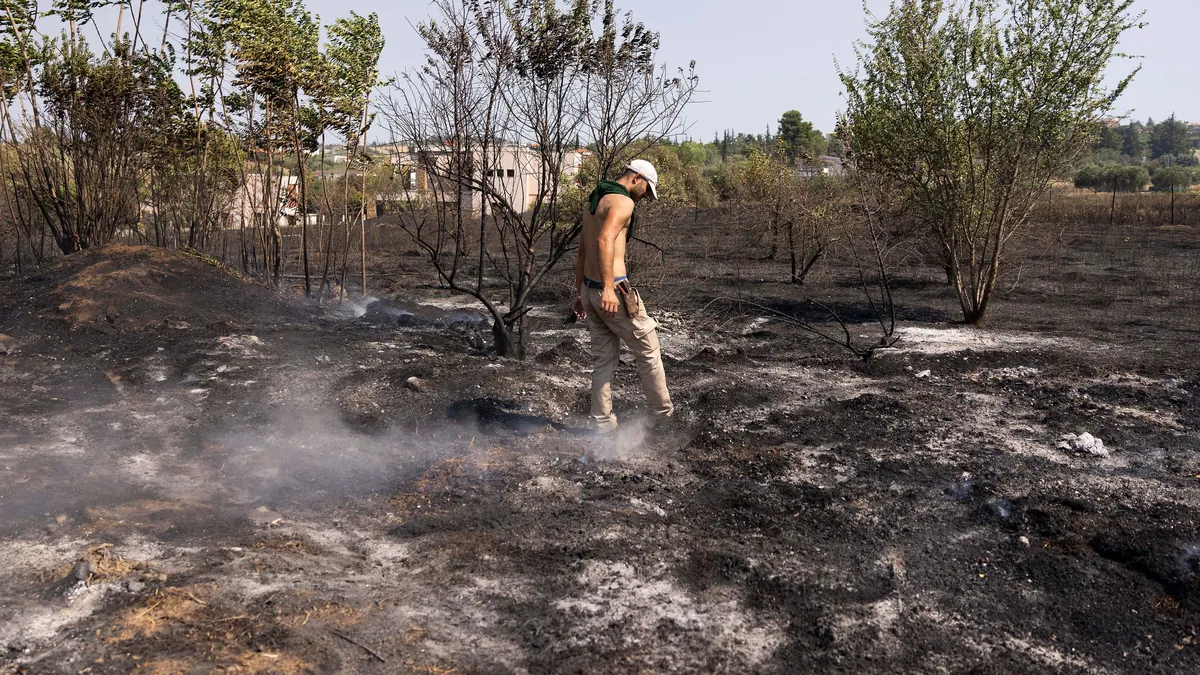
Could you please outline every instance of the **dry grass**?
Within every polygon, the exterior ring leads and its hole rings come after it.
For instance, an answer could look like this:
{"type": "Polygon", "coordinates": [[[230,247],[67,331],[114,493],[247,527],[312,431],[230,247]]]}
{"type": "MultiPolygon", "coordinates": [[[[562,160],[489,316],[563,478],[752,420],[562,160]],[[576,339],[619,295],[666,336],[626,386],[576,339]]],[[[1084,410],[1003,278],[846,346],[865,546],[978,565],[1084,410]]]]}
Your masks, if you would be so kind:
{"type": "Polygon", "coordinates": [[[199,596],[211,593],[211,588],[200,586],[166,587],[158,588],[141,602],[122,613],[116,620],[112,628],[115,635],[107,639],[110,644],[128,641],[137,636],[148,637],[154,636],[172,627],[197,623],[201,616],[209,606],[209,602],[204,600],[199,596]]]}
{"type": "Polygon", "coordinates": [[[395,496],[389,501],[394,505],[402,508],[407,512],[421,508],[432,508],[435,502],[441,503],[447,500],[453,491],[452,483],[458,483],[463,476],[467,465],[468,457],[461,456],[446,459],[432,465],[424,471],[415,483],[413,490],[395,496]]]}
{"type": "Polygon", "coordinates": [[[90,573],[86,581],[89,585],[93,583],[120,580],[130,577],[136,572],[140,572],[143,581],[165,581],[166,575],[158,571],[150,564],[128,560],[118,555],[111,544],[106,543],[88,548],[78,561],[63,564],[54,568],[42,571],[37,575],[39,582],[46,583],[65,578],[80,561],[87,561],[90,566],[90,573]]]}
{"type": "Polygon", "coordinates": [[[161,515],[181,513],[195,506],[177,501],[153,500],[140,500],[132,502],[107,506],[91,506],[84,510],[93,532],[108,531],[125,528],[133,528],[159,533],[169,530],[174,526],[171,521],[161,515]]]}
{"type": "Polygon", "coordinates": [[[271,534],[253,543],[255,548],[261,550],[270,550],[307,555],[317,555],[324,552],[306,536],[288,536],[276,534],[271,534]]]}
{"type": "Polygon", "coordinates": [[[291,613],[287,616],[279,619],[281,625],[291,628],[301,628],[313,623],[336,628],[351,626],[362,622],[363,616],[359,611],[345,604],[333,601],[327,601],[312,604],[305,608],[291,613]]]}

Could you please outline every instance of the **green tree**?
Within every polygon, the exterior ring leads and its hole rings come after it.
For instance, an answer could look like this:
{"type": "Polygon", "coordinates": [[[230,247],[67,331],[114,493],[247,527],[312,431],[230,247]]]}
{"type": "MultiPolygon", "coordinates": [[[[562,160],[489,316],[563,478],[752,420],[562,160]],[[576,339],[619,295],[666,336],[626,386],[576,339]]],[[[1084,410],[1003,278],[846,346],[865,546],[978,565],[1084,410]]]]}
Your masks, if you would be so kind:
{"type": "Polygon", "coordinates": [[[812,123],[804,120],[801,113],[795,110],[791,110],[784,113],[780,119],[778,131],[779,145],[787,158],[793,164],[803,157],[814,157],[825,154],[827,147],[824,135],[814,129],[812,123]]]}
{"type": "Polygon", "coordinates": [[[1111,125],[1106,121],[1102,121],[1097,141],[1094,147],[1099,150],[1110,150],[1121,151],[1123,148],[1123,140],[1117,128],[1111,125]]]}
{"type": "Polygon", "coordinates": [[[1192,146],[1191,131],[1187,124],[1176,119],[1174,114],[1166,120],[1152,127],[1150,131],[1150,148],[1152,158],[1157,159],[1164,156],[1171,156],[1192,154],[1192,146]]]}
{"type": "Polygon", "coordinates": [[[887,18],[868,21],[869,42],[857,46],[858,70],[840,74],[847,93],[847,110],[839,133],[850,145],[852,168],[896,186],[914,214],[929,228],[939,245],[967,323],[982,323],[998,279],[1007,243],[1028,220],[1032,210],[1054,176],[1066,175],[1078,157],[1093,145],[1099,122],[1131,81],[1132,74],[1119,80],[1113,89],[1104,88],[1104,76],[1122,34],[1141,20],[1129,11],[1134,0],[964,0],[905,0],[893,4],[887,18]]]}
{"type": "Polygon", "coordinates": [[[1079,169],[1076,173],[1074,179],[1074,186],[1078,189],[1090,189],[1097,192],[1103,184],[1103,170],[1098,164],[1087,164],[1079,169]]]}
{"type": "Polygon", "coordinates": [[[1146,152],[1146,142],[1141,124],[1132,122],[1127,125],[1122,126],[1117,130],[1121,140],[1121,150],[1123,154],[1128,156],[1136,162],[1140,162],[1145,158],[1146,152]]]}
{"type": "Polygon", "coordinates": [[[1115,222],[1115,207],[1118,192],[1141,192],[1150,181],[1150,176],[1147,170],[1140,166],[1134,166],[1115,164],[1108,164],[1101,168],[1098,180],[1099,184],[1098,189],[1105,189],[1111,192],[1110,213],[1110,225],[1115,222]]]}
{"type": "Polygon", "coordinates": [[[676,152],[684,166],[701,168],[706,165],[708,160],[708,152],[706,146],[692,141],[687,141],[676,147],[676,152]]]}
{"type": "Polygon", "coordinates": [[[1153,175],[1153,185],[1156,191],[1166,191],[1170,193],[1171,216],[1171,224],[1175,225],[1175,204],[1177,192],[1186,190],[1192,184],[1193,176],[1191,171],[1182,167],[1175,166],[1157,169],[1153,175]]]}
{"type": "MultiPolygon", "coordinates": [[[[363,17],[352,11],[349,18],[339,18],[327,28],[328,40],[324,73],[326,77],[317,97],[317,105],[326,124],[345,140],[347,155],[342,179],[343,195],[342,201],[343,209],[342,220],[345,230],[340,287],[344,289],[350,251],[350,170],[357,162],[363,175],[359,193],[365,193],[370,158],[366,152],[366,137],[375,117],[370,111],[370,93],[379,83],[378,62],[385,42],[375,12],[363,17]]],[[[360,199],[358,213],[360,223],[361,293],[366,294],[366,254],[365,223],[367,204],[360,199]]],[[[331,224],[325,244],[325,263],[322,271],[321,290],[325,288],[333,255],[333,228],[331,224]]],[[[333,210],[330,201],[326,198],[326,205],[331,215],[333,210]]],[[[328,197],[328,186],[322,183],[323,193],[328,197]]]]}

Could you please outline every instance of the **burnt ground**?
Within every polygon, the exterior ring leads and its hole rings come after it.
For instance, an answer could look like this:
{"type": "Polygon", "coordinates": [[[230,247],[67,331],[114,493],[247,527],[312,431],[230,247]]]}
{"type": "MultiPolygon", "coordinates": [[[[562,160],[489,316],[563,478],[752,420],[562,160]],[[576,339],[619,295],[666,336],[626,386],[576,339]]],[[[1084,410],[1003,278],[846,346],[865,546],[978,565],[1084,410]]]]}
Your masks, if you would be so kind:
{"type": "Polygon", "coordinates": [[[954,325],[955,301],[934,272],[914,266],[897,282],[904,338],[868,364],[788,324],[748,312],[713,309],[712,298],[735,296],[797,315],[815,311],[805,292],[855,318],[863,302],[832,268],[801,289],[769,281],[784,274],[776,262],[711,263],[708,251],[684,250],[671,262],[680,272],[647,267],[644,295],[662,321],[669,380],[682,413],[678,428],[648,431],[637,420],[640,398],[632,366],[622,367],[617,395],[625,430],[613,440],[583,434],[587,400],[587,332],[561,320],[562,299],[549,294],[534,323],[529,359],[519,362],[489,357],[471,305],[424,284],[415,257],[390,261],[389,299],[360,317],[302,306],[190,255],[130,248],[84,253],[32,276],[0,280],[0,330],[20,341],[0,362],[0,672],[531,672],[1197,672],[1200,613],[1200,402],[1197,235],[1189,230],[1077,233],[1038,254],[1005,282],[988,329],[954,325]],[[1110,454],[1098,457],[1056,447],[1062,434],[1083,432],[1102,438],[1110,454]]]}

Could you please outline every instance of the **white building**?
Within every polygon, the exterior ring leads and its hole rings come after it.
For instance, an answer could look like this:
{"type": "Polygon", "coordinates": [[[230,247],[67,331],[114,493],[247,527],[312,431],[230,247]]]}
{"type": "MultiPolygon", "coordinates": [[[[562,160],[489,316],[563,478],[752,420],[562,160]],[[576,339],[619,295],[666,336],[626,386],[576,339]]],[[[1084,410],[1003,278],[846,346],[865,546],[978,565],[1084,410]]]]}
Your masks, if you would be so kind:
{"type": "MultiPolygon", "coordinates": [[[[548,188],[552,177],[543,175],[541,153],[534,147],[504,143],[488,150],[486,158],[481,150],[472,153],[471,161],[483,175],[476,174],[476,180],[488,180],[497,194],[520,214],[532,209],[543,190],[548,188]],[[546,188],[542,187],[543,179],[547,184],[546,188]]],[[[421,151],[410,146],[396,146],[389,159],[400,175],[401,188],[390,195],[378,195],[378,201],[391,202],[435,198],[444,203],[452,203],[458,196],[458,186],[436,175],[446,176],[449,172],[450,163],[455,160],[455,152],[449,147],[435,151],[421,151]],[[430,163],[437,168],[432,184],[428,169],[430,163]]],[[[575,179],[579,174],[591,151],[580,148],[565,153],[560,181],[575,179]]],[[[481,191],[466,187],[461,196],[465,208],[474,214],[488,208],[487,201],[481,191]]]]}
{"type": "Polygon", "coordinates": [[[244,184],[232,197],[229,210],[229,221],[226,227],[235,228],[259,222],[267,209],[271,209],[275,218],[282,221],[297,215],[299,204],[298,176],[272,176],[272,180],[276,185],[276,191],[273,197],[267,187],[264,175],[260,173],[248,173],[244,184]]]}

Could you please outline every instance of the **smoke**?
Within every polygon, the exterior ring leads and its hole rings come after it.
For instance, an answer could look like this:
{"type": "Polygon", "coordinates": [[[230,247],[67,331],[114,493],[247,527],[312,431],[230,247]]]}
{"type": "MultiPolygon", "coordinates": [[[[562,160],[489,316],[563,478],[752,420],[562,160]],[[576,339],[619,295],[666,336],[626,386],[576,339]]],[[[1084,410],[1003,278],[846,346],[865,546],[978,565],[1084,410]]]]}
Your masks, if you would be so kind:
{"type": "Polygon", "coordinates": [[[379,302],[379,298],[372,296],[366,296],[357,300],[351,299],[347,299],[352,311],[353,318],[360,318],[366,314],[370,305],[379,302]]]}
{"type": "Polygon", "coordinates": [[[640,459],[649,455],[647,444],[652,426],[652,422],[644,417],[620,425],[615,432],[590,438],[585,456],[597,461],[615,461],[622,462],[640,459]]]}
{"type": "Polygon", "coordinates": [[[486,444],[472,442],[479,432],[470,425],[440,424],[413,430],[394,427],[369,433],[349,425],[335,412],[298,405],[289,405],[276,410],[267,424],[255,429],[243,429],[217,435],[211,443],[224,455],[219,478],[231,491],[232,501],[246,504],[264,502],[274,505],[299,504],[309,506],[353,500],[396,491],[438,461],[452,457],[469,457],[486,449],[486,444]]]}

